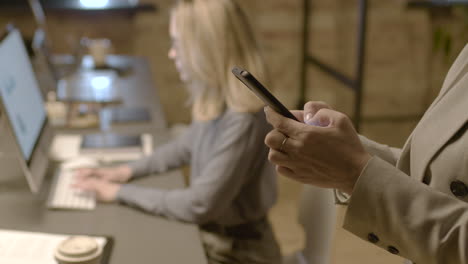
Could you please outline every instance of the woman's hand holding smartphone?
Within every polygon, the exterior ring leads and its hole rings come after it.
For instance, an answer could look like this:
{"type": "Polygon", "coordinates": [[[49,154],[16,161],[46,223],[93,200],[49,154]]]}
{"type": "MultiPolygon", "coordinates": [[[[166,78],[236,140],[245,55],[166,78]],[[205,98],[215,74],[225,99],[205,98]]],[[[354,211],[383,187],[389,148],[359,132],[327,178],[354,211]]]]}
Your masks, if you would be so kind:
{"type": "Polygon", "coordinates": [[[298,121],[296,117],[275,97],[249,72],[237,66],[232,69],[232,73],[242,82],[258,97],[270,107],[278,113],[288,118],[298,121]]]}

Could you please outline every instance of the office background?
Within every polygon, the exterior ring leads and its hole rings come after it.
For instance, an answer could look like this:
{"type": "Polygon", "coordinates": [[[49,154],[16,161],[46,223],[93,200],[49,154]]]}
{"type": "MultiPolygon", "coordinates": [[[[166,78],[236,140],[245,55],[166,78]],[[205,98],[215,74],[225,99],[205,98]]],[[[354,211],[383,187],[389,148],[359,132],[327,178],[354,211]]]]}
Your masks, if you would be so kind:
{"type": "MultiPolygon", "coordinates": [[[[437,94],[450,64],[468,39],[467,25],[468,15],[465,9],[460,8],[452,10],[407,9],[405,1],[369,0],[368,29],[365,66],[362,131],[366,136],[393,146],[401,146],[426,108],[437,94]],[[451,36],[448,50],[442,46],[437,48],[435,44],[441,28],[444,36],[451,36]]],[[[151,68],[167,120],[170,125],[189,122],[190,115],[185,103],[187,96],[172,62],[166,57],[170,42],[168,32],[169,10],[173,0],[140,0],[156,4],[159,9],[155,12],[139,12],[135,13],[117,12],[93,14],[89,13],[47,13],[49,31],[55,53],[70,53],[72,44],[82,36],[94,38],[103,37],[111,39],[116,53],[144,56],[149,60],[151,68]]],[[[269,0],[265,1],[239,0],[247,11],[258,36],[269,66],[271,81],[279,98],[292,108],[296,106],[299,93],[299,79],[301,67],[302,15],[302,0],[269,0]]],[[[350,75],[354,74],[357,24],[357,0],[313,0],[310,18],[310,52],[333,66],[350,75]]],[[[289,254],[300,248],[304,239],[300,228],[296,223],[298,193],[302,186],[280,177],[280,200],[272,212],[272,220],[284,254],[289,254]]],[[[352,91],[313,67],[308,67],[310,79],[305,98],[324,101],[351,115],[353,107],[352,91]]],[[[359,241],[338,227],[334,245],[334,261],[339,264],[341,259],[347,259],[349,263],[370,263],[390,257],[387,253],[359,241]],[[372,252],[361,253],[372,247],[372,252]]],[[[0,10],[0,25],[12,20],[27,35],[31,35],[36,25],[30,12],[0,10]]]]}

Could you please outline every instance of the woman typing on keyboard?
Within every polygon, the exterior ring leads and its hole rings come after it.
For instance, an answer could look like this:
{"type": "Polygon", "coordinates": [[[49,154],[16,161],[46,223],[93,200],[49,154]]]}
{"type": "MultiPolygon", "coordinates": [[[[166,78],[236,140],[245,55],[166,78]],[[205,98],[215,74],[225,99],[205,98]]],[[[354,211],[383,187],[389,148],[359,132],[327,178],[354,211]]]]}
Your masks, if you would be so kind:
{"type": "Polygon", "coordinates": [[[276,200],[276,175],[267,160],[268,150],[264,143],[264,139],[270,128],[265,119],[262,103],[231,74],[231,68],[236,65],[246,67],[264,82],[266,73],[253,35],[242,11],[234,0],[185,0],[177,3],[171,14],[170,27],[172,45],[168,55],[174,62],[190,94],[193,121],[185,133],[176,139],[156,149],[151,156],[126,165],[113,168],[81,169],[77,173],[77,187],[95,192],[98,199],[105,202],[119,201],[157,215],[198,224],[202,231],[202,239],[210,263],[281,263],[279,248],[267,218],[268,211],[276,200]],[[132,179],[173,169],[191,164],[190,186],[184,189],[168,190],[143,187],[126,183],[132,179]]]}

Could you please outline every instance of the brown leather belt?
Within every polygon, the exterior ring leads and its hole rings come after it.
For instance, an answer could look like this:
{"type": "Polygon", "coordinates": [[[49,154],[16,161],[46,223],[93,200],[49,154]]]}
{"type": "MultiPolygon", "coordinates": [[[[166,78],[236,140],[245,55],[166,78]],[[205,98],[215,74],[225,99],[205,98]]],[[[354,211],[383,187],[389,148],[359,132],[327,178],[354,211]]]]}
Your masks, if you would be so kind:
{"type": "Polygon", "coordinates": [[[215,223],[210,223],[204,224],[200,226],[202,230],[213,233],[242,240],[260,240],[262,237],[262,233],[259,229],[262,224],[266,224],[266,219],[262,218],[260,221],[250,222],[233,226],[225,226],[215,223]]]}

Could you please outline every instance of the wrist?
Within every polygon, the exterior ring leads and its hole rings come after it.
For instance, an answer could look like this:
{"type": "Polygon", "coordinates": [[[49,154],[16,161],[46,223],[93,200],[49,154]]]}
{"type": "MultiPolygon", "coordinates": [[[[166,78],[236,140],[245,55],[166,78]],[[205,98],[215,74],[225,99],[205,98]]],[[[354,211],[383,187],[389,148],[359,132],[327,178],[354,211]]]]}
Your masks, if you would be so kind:
{"type": "Polygon", "coordinates": [[[346,182],[345,182],[343,186],[340,190],[350,195],[351,195],[354,189],[355,185],[370,159],[372,158],[372,156],[366,152],[357,160],[354,171],[352,169],[353,172],[348,179],[350,179],[346,182]]]}
{"type": "Polygon", "coordinates": [[[117,201],[118,198],[118,194],[122,186],[121,184],[113,184],[113,186],[112,186],[109,194],[108,201],[111,202],[117,201]]]}
{"type": "Polygon", "coordinates": [[[131,167],[127,165],[122,165],[117,168],[118,172],[119,178],[124,182],[128,181],[132,176],[133,173],[131,167]]]}

